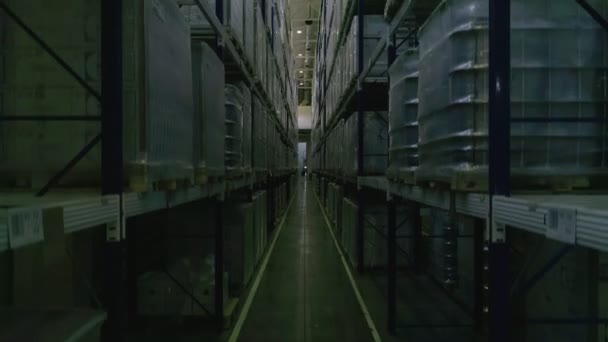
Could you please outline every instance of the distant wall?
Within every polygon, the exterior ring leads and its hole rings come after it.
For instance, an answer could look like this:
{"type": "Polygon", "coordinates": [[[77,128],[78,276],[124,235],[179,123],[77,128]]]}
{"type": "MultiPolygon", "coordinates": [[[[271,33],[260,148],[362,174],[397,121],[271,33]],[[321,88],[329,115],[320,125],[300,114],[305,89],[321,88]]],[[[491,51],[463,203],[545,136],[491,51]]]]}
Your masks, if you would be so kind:
{"type": "Polygon", "coordinates": [[[311,129],[312,127],[312,107],[308,106],[302,106],[298,107],[298,128],[301,129],[311,129]]]}

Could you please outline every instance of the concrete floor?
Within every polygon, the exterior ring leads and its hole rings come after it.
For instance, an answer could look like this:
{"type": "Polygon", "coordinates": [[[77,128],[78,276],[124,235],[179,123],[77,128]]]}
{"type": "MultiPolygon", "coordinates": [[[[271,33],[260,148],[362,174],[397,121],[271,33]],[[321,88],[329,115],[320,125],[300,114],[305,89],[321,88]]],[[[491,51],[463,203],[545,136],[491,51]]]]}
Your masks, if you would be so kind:
{"type": "MultiPolygon", "coordinates": [[[[311,183],[302,180],[286,218],[243,324],[237,341],[248,342],[299,341],[330,342],[374,341],[372,334],[325,221],[311,183]]],[[[449,325],[471,325],[471,319],[426,276],[413,276],[405,272],[399,275],[398,286],[398,329],[397,336],[388,335],[386,313],[386,274],[382,271],[366,272],[362,274],[352,271],[358,287],[382,341],[433,341],[476,341],[471,327],[449,327],[449,325]]],[[[141,340],[152,341],[227,341],[231,331],[226,331],[220,335],[209,332],[176,336],[174,328],[173,333],[163,334],[154,333],[141,340]]],[[[241,300],[243,304],[251,289],[248,289],[241,300]]]]}
{"type": "Polygon", "coordinates": [[[289,212],[268,264],[240,335],[239,341],[297,341],[373,341],[372,335],[348,278],[310,184],[301,182],[299,191],[289,212]]]}

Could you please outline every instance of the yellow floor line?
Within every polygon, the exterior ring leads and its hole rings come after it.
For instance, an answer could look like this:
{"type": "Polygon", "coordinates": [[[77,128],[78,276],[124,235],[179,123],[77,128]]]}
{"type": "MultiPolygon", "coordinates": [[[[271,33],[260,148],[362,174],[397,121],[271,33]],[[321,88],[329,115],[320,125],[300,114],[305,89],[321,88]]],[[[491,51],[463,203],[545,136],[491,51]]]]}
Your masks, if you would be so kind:
{"type": "Polygon", "coordinates": [[[246,300],[233,330],[227,342],[236,342],[238,338],[243,325],[246,319],[254,297],[257,291],[260,282],[266,269],[269,260],[274,248],[276,242],[281,232],[286,218],[290,210],[295,197],[293,196],[285,213],[282,218],[275,235],[272,241],[267,254],[266,255],[246,300]]]}
{"type": "Polygon", "coordinates": [[[368,325],[371,331],[374,342],[380,342],[382,341],[377,330],[372,318],[362,297],[359,290],[354,278],[351,272],[345,257],[340,248],[337,240],[333,232],[331,225],[319,198],[315,192],[315,198],[316,198],[322,213],[325,219],[326,225],[331,235],[344,267],[349,279],[358,302],[362,310],[368,325]]]}

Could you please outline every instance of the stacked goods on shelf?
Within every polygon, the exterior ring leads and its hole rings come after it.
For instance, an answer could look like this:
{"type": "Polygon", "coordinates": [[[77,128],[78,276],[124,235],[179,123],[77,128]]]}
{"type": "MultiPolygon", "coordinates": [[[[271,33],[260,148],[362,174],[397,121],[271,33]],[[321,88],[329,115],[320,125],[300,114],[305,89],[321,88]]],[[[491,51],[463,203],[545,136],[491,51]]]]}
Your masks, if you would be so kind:
{"type": "MultiPolygon", "coordinates": [[[[335,65],[328,84],[326,104],[328,112],[332,115],[338,115],[337,110],[346,93],[353,88],[359,75],[358,66],[358,52],[359,48],[358,39],[358,26],[359,16],[354,16],[350,29],[343,46],[338,49],[335,53],[335,65]]],[[[364,18],[363,48],[363,65],[366,66],[370,63],[372,53],[383,36],[386,28],[381,15],[365,15],[364,18]]],[[[376,78],[382,80],[386,80],[387,61],[386,52],[378,58],[378,59],[368,75],[368,78],[376,78]]]]}
{"type": "MultiPolygon", "coordinates": [[[[249,1],[233,0],[223,0],[224,25],[226,30],[239,49],[243,51],[248,42],[246,40],[247,37],[245,32],[247,19],[245,16],[245,3],[249,3],[249,1]]],[[[198,7],[193,0],[178,0],[182,5],[181,10],[190,26],[193,36],[214,34],[214,31],[210,23],[198,7]]],[[[200,0],[207,3],[214,12],[216,8],[216,0],[200,0]]]]}
{"type": "MultiPolygon", "coordinates": [[[[349,38],[352,39],[351,48],[353,52],[352,56],[353,60],[350,64],[353,68],[353,73],[357,76],[357,63],[358,49],[363,48],[363,61],[364,67],[370,63],[373,51],[374,51],[377,45],[384,36],[386,31],[386,26],[381,15],[364,15],[362,46],[358,46],[358,26],[359,16],[354,16],[351,27],[349,38]]],[[[377,60],[367,77],[378,78],[382,80],[386,80],[386,72],[388,68],[388,61],[386,51],[384,51],[377,60]]]]}
{"type": "Polygon", "coordinates": [[[335,174],[340,174],[344,168],[344,159],[345,153],[344,149],[348,147],[344,143],[345,133],[344,129],[345,129],[344,121],[342,119],[328,137],[327,140],[327,159],[326,170],[331,172],[335,174]]]}
{"type": "Polygon", "coordinates": [[[194,156],[195,180],[197,184],[205,183],[208,177],[218,177],[224,175],[225,167],[224,147],[225,143],[225,132],[226,128],[225,121],[224,66],[213,50],[205,43],[193,41],[192,46],[194,111],[194,156]]]}
{"type": "Polygon", "coordinates": [[[243,122],[243,93],[240,87],[232,84],[227,84],[225,88],[225,152],[225,165],[226,169],[231,171],[236,170],[240,170],[242,163],[242,144],[243,122]]]}
{"type": "Polygon", "coordinates": [[[390,138],[389,157],[389,167],[386,175],[394,179],[402,179],[410,183],[414,182],[413,173],[418,165],[418,51],[413,49],[403,54],[394,62],[389,71],[390,80],[389,103],[389,134],[390,138]]]}
{"type": "Polygon", "coordinates": [[[252,162],[252,146],[253,148],[252,139],[252,95],[249,89],[245,83],[241,82],[240,81],[239,86],[243,95],[243,113],[242,120],[243,124],[242,129],[242,141],[241,145],[242,153],[242,168],[246,171],[251,170],[252,162]]]}
{"type": "Polygon", "coordinates": [[[247,285],[253,273],[254,267],[254,226],[253,203],[233,202],[226,206],[224,214],[224,231],[226,264],[226,268],[229,275],[229,289],[231,294],[238,296],[247,285]]]}
{"type": "Polygon", "coordinates": [[[388,114],[385,112],[373,111],[363,113],[364,122],[363,123],[363,165],[358,166],[358,133],[359,117],[358,113],[351,114],[344,124],[344,161],[344,173],[349,176],[364,175],[374,175],[385,174],[388,163],[388,114]]]}
{"type": "Polygon", "coordinates": [[[266,191],[261,191],[253,194],[254,220],[254,258],[256,266],[260,262],[266,247],[268,238],[267,233],[268,226],[267,217],[267,202],[266,191]]]}
{"type": "Polygon", "coordinates": [[[268,55],[269,43],[265,24],[263,20],[263,14],[260,2],[256,2],[255,13],[255,37],[256,41],[255,50],[255,63],[257,76],[260,82],[264,87],[266,89],[268,73],[267,74],[268,55]]]}
{"type": "Polygon", "coordinates": [[[344,197],[342,207],[342,220],[343,226],[341,236],[340,238],[342,246],[352,265],[357,265],[357,228],[358,206],[348,198],[344,197]]]}
{"type": "Polygon", "coordinates": [[[253,167],[255,171],[266,171],[268,167],[267,156],[267,113],[257,96],[253,96],[253,120],[252,124],[253,128],[253,167]]]}
{"type": "MultiPolygon", "coordinates": [[[[133,189],[144,190],[161,181],[189,180],[193,177],[192,162],[193,112],[191,59],[188,29],[174,0],[147,1],[130,0],[123,2],[123,36],[124,160],[125,175],[133,189]]],[[[3,25],[3,61],[0,114],[4,115],[81,116],[99,117],[101,113],[99,101],[82,87],[50,57],[42,51],[39,45],[18,26],[7,18],[0,25],[3,25]]],[[[4,187],[41,187],[100,133],[99,122],[82,122],[21,121],[0,125],[0,177],[4,187]]],[[[4,1],[18,16],[27,18],[28,25],[36,32],[89,84],[98,91],[101,87],[100,62],[101,58],[100,3],[77,0],[65,0],[50,2],[36,0],[4,1]]],[[[62,178],[59,186],[80,187],[98,186],[101,181],[101,148],[99,143],[62,178]]]]}
{"type": "Polygon", "coordinates": [[[256,49],[256,44],[257,40],[256,33],[256,8],[257,6],[256,1],[252,0],[247,1],[241,1],[244,5],[244,48],[246,59],[250,64],[251,68],[256,68],[255,60],[257,52],[256,49]]]}
{"type": "MultiPolygon", "coordinates": [[[[545,184],[555,177],[578,183],[589,183],[589,177],[606,173],[605,143],[606,129],[601,122],[606,118],[606,86],[604,81],[608,65],[608,55],[604,52],[606,33],[576,2],[560,1],[558,6],[552,4],[557,1],[536,0],[528,1],[512,1],[511,33],[511,117],[537,120],[511,124],[511,161],[512,175],[520,181],[533,182],[532,186],[545,184]]],[[[479,189],[487,188],[488,132],[488,2],[480,0],[459,1],[445,0],[434,12],[420,31],[419,121],[420,143],[420,166],[415,177],[428,180],[451,182],[452,186],[479,189]]],[[[590,4],[605,16],[608,4],[604,1],[596,0],[590,4]]],[[[516,181],[513,186],[527,186],[516,181]]]]}

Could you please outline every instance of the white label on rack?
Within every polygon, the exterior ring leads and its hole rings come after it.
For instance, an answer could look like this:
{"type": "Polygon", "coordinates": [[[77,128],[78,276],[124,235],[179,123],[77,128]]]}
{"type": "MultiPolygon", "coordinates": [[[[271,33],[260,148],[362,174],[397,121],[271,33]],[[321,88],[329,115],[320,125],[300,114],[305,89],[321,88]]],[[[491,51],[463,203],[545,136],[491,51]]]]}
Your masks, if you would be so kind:
{"type": "Polygon", "coordinates": [[[9,214],[8,226],[9,230],[9,244],[10,248],[18,248],[26,245],[43,241],[44,239],[43,218],[42,209],[38,208],[29,208],[10,211],[9,214]]]}
{"type": "Polygon", "coordinates": [[[571,244],[576,244],[576,210],[572,209],[550,209],[548,212],[546,237],[552,239],[571,244]]]}

